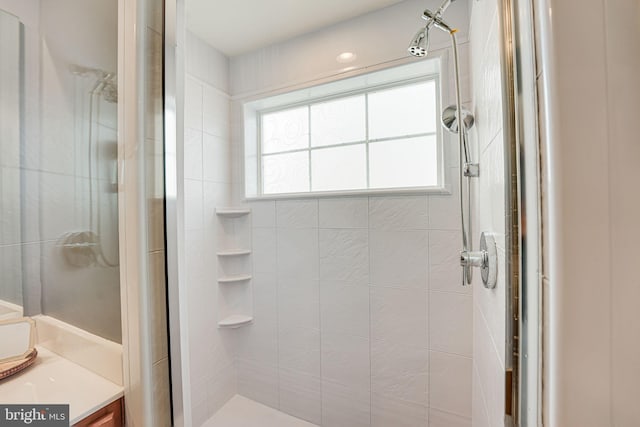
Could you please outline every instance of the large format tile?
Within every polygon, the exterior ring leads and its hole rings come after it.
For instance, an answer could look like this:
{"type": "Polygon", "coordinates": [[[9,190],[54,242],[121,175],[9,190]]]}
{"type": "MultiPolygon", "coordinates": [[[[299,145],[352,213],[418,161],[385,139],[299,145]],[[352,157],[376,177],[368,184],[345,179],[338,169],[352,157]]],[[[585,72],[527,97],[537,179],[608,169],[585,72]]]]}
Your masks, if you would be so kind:
{"type": "Polygon", "coordinates": [[[313,228],[318,227],[318,200],[287,200],[276,202],[277,227],[286,228],[313,228]]]}
{"type": "Polygon", "coordinates": [[[278,278],[318,279],[318,229],[279,229],[277,230],[278,278]]]}
{"type": "Polygon", "coordinates": [[[279,323],[283,328],[296,327],[320,329],[320,311],[319,284],[317,280],[309,279],[288,279],[280,278],[278,281],[278,316],[279,323]]]}
{"type": "Polygon", "coordinates": [[[392,345],[402,345],[428,349],[427,292],[419,289],[408,289],[390,288],[377,286],[371,288],[370,300],[371,308],[371,340],[385,340],[392,345]]]}
{"type": "Polygon", "coordinates": [[[334,333],[322,333],[321,338],[321,369],[322,379],[337,383],[343,384],[352,388],[360,390],[368,390],[370,387],[370,344],[368,339],[351,335],[338,334],[334,333]]]}
{"type": "Polygon", "coordinates": [[[374,394],[392,399],[398,399],[404,401],[426,406],[428,405],[429,370],[429,351],[425,348],[410,347],[405,345],[395,345],[385,341],[373,340],[371,344],[371,389],[374,394]]]}
{"type": "Polygon", "coordinates": [[[428,208],[428,200],[426,196],[399,196],[395,197],[371,197],[369,208],[369,223],[371,229],[397,230],[420,229],[427,229],[428,225],[428,220],[427,216],[428,208]]]}
{"type": "Polygon", "coordinates": [[[370,317],[369,290],[369,286],[337,281],[320,281],[320,308],[321,328],[323,332],[330,333],[343,333],[360,337],[369,338],[370,317]]]}
{"type": "Polygon", "coordinates": [[[430,388],[429,399],[431,408],[451,413],[468,418],[472,416],[472,359],[467,357],[433,351],[430,351],[430,388]]]}
{"type": "Polygon", "coordinates": [[[273,408],[279,408],[278,376],[278,371],[277,366],[259,362],[252,360],[238,359],[238,393],[243,396],[273,408]]]}
{"type": "Polygon", "coordinates": [[[369,282],[369,264],[368,241],[368,234],[366,230],[334,229],[321,229],[319,233],[320,277],[323,280],[334,280],[347,281],[353,283],[361,283],[365,284],[369,282]]]}
{"type": "Polygon", "coordinates": [[[320,424],[321,420],[322,403],[321,388],[321,382],[319,377],[305,374],[281,368],[279,371],[279,382],[280,410],[286,413],[310,422],[316,424],[320,424]]]}
{"type": "Polygon", "coordinates": [[[429,326],[430,348],[432,349],[461,355],[471,357],[472,353],[473,325],[472,300],[472,296],[463,294],[444,292],[431,292],[429,296],[429,326]]]}
{"type": "Polygon", "coordinates": [[[190,128],[196,130],[202,131],[202,126],[203,108],[202,104],[203,94],[203,89],[202,84],[191,78],[187,77],[185,83],[185,101],[184,124],[185,128],[190,128]]]}
{"type": "Polygon", "coordinates": [[[230,101],[228,96],[220,91],[208,85],[203,85],[202,109],[203,113],[203,130],[208,133],[223,138],[229,138],[230,107],[230,101]]]}
{"type": "Polygon", "coordinates": [[[278,354],[279,366],[280,370],[285,370],[290,373],[303,374],[309,376],[320,378],[321,367],[320,360],[320,334],[319,330],[315,329],[296,327],[283,327],[281,326],[278,331],[279,345],[278,354]]]}
{"type": "Polygon", "coordinates": [[[460,262],[460,254],[462,242],[461,231],[449,231],[431,230],[429,233],[429,262],[430,266],[443,264],[451,266],[459,266],[460,262]]]}
{"type": "Polygon", "coordinates": [[[407,287],[422,289],[426,289],[428,278],[428,238],[427,231],[372,231],[370,233],[370,247],[371,283],[375,285],[407,287]]]}
{"type": "Polygon", "coordinates": [[[252,221],[252,225],[254,228],[259,227],[276,227],[276,201],[257,201],[255,202],[250,202],[249,205],[252,211],[251,215],[252,221]]]}
{"type": "Polygon", "coordinates": [[[319,226],[322,228],[368,228],[368,218],[369,198],[357,198],[343,197],[345,198],[327,199],[320,199],[319,204],[319,226]]]}
{"type": "Polygon", "coordinates": [[[372,393],[371,406],[371,427],[407,427],[428,426],[428,410],[427,406],[379,395],[372,393]]]}
{"type": "Polygon", "coordinates": [[[429,409],[429,427],[472,427],[472,421],[471,417],[465,417],[441,411],[434,409],[429,409]]]}
{"type": "Polygon", "coordinates": [[[348,387],[331,381],[322,380],[322,425],[325,427],[369,427],[371,418],[370,410],[371,406],[370,400],[371,400],[369,389],[360,389],[348,387]]]}
{"type": "Polygon", "coordinates": [[[253,272],[277,272],[277,253],[276,228],[254,228],[252,232],[252,250],[253,272]]]}

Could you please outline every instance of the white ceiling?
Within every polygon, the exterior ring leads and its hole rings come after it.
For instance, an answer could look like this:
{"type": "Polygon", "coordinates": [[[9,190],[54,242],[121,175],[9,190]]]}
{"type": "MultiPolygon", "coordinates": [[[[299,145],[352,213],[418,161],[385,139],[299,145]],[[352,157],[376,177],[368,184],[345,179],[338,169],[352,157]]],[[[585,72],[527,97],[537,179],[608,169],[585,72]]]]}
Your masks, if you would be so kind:
{"type": "Polygon", "coordinates": [[[228,56],[233,56],[247,52],[312,31],[317,30],[326,26],[401,2],[403,0],[186,0],[186,23],[189,30],[228,56]]]}

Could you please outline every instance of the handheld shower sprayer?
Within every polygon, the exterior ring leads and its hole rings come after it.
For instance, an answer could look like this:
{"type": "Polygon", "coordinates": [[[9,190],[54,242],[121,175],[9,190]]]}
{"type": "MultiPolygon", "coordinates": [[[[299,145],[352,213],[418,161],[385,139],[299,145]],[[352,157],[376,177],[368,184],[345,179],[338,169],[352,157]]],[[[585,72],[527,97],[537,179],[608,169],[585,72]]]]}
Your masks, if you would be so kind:
{"type": "Polygon", "coordinates": [[[418,31],[409,44],[408,51],[412,56],[423,57],[427,55],[429,44],[429,32],[431,28],[435,27],[451,35],[454,63],[456,98],[456,104],[447,107],[442,114],[442,124],[449,131],[457,134],[460,154],[460,175],[459,179],[462,234],[462,250],[460,254],[460,263],[462,267],[462,286],[472,284],[472,267],[481,267],[483,281],[486,287],[491,288],[495,286],[495,256],[493,256],[495,245],[491,236],[483,234],[481,242],[482,247],[480,251],[473,252],[471,209],[471,177],[479,177],[479,164],[471,162],[467,131],[474,125],[474,117],[470,112],[462,107],[460,89],[460,79],[458,50],[456,38],[456,30],[442,19],[442,15],[454,0],[445,0],[435,13],[427,9],[423,13],[422,18],[427,21],[426,25],[418,31]],[[462,185],[466,177],[466,186],[462,185]],[[464,187],[466,187],[466,198],[465,196],[464,187]]]}

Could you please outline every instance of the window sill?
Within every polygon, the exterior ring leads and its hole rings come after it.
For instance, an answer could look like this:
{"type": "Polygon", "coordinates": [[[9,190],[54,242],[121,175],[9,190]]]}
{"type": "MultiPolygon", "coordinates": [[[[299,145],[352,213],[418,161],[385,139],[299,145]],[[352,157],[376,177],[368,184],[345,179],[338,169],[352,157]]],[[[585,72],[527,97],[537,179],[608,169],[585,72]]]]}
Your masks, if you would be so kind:
{"type": "Polygon", "coordinates": [[[441,195],[452,195],[451,190],[445,187],[437,186],[432,187],[427,187],[411,189],[404,189],[400,188],[388,189],[358,190],[334,191],[302,193],[271,194],[265,195],[245,197],[244,201],[249,202],[275,200],[304,199],[317,199],[326,198],[349,197],[363,197],[386,196],[441,195]]]}

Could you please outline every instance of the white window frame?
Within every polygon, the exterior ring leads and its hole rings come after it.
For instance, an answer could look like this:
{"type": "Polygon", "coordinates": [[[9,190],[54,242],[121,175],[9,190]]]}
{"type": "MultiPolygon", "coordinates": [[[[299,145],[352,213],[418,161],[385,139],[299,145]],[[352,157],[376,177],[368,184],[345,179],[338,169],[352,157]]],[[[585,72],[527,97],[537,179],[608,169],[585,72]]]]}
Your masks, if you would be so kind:
{"type": "MultiPolygon", "coordinates": [[[[444,92],[441,69],[443,57],[430,60],[437,63],[435,71],[405,78],[396,78],[390,81],[378,84],[367,84],[363,87],[338,91],[327,95],[309,96],[297,101],[280,101],[276,98],[287,98],[290,94],[302,93],[323,85],[313,86],[274,96],[251,101],[244,104],[245,162],[245,200],[258,200],[300,198],[310,198],[384,194],[451,194],[445,184],[445,175],[446,164],[443,132],[439,124],[440,120],[437,116],[435,132],[431,132],[374,139],[369,139],[368,95],[380,91],[431,81],[435,82],[436,100],[436,115],[440,111],[444,92]],[[365,140],[361,141],[334,144],[315,147],[311,146],[274,153],[262,153],[261,136],[262,117],[266,114],[306,106],[310,117],[312,105],[334,100],[347,98],[365,94],[365,140]],[[377,142],[436,135],[437,183],[432,186],[379,188],[369,188],[370,181],[369,166],[369,146],[377,142]],[[312,191],[312,170],[311,153],[316,150],[365,144],[366,150],[367,188],[342,190],[312,191]],[[262,170],[264,157],[297,152],[307,152],[309,157],[309,191],[290,193],[264,193],[262,170]],[[254,163],[255,176],[251,177],[246,173],[248,161],[254,163]],[[262,107],[266,100],[267,104],[273,103],[277,104],[262,107]],[[248,189],[253,187],[253,191],[248,189]]],[[[387,69],[367,73],[373,75],[387,71],[387,69]]],[[[309,116],[309,135],[311,132],[311,120],[309,116]]],[[[335,80],[328,85],[341,80],[335,80]]]]}

